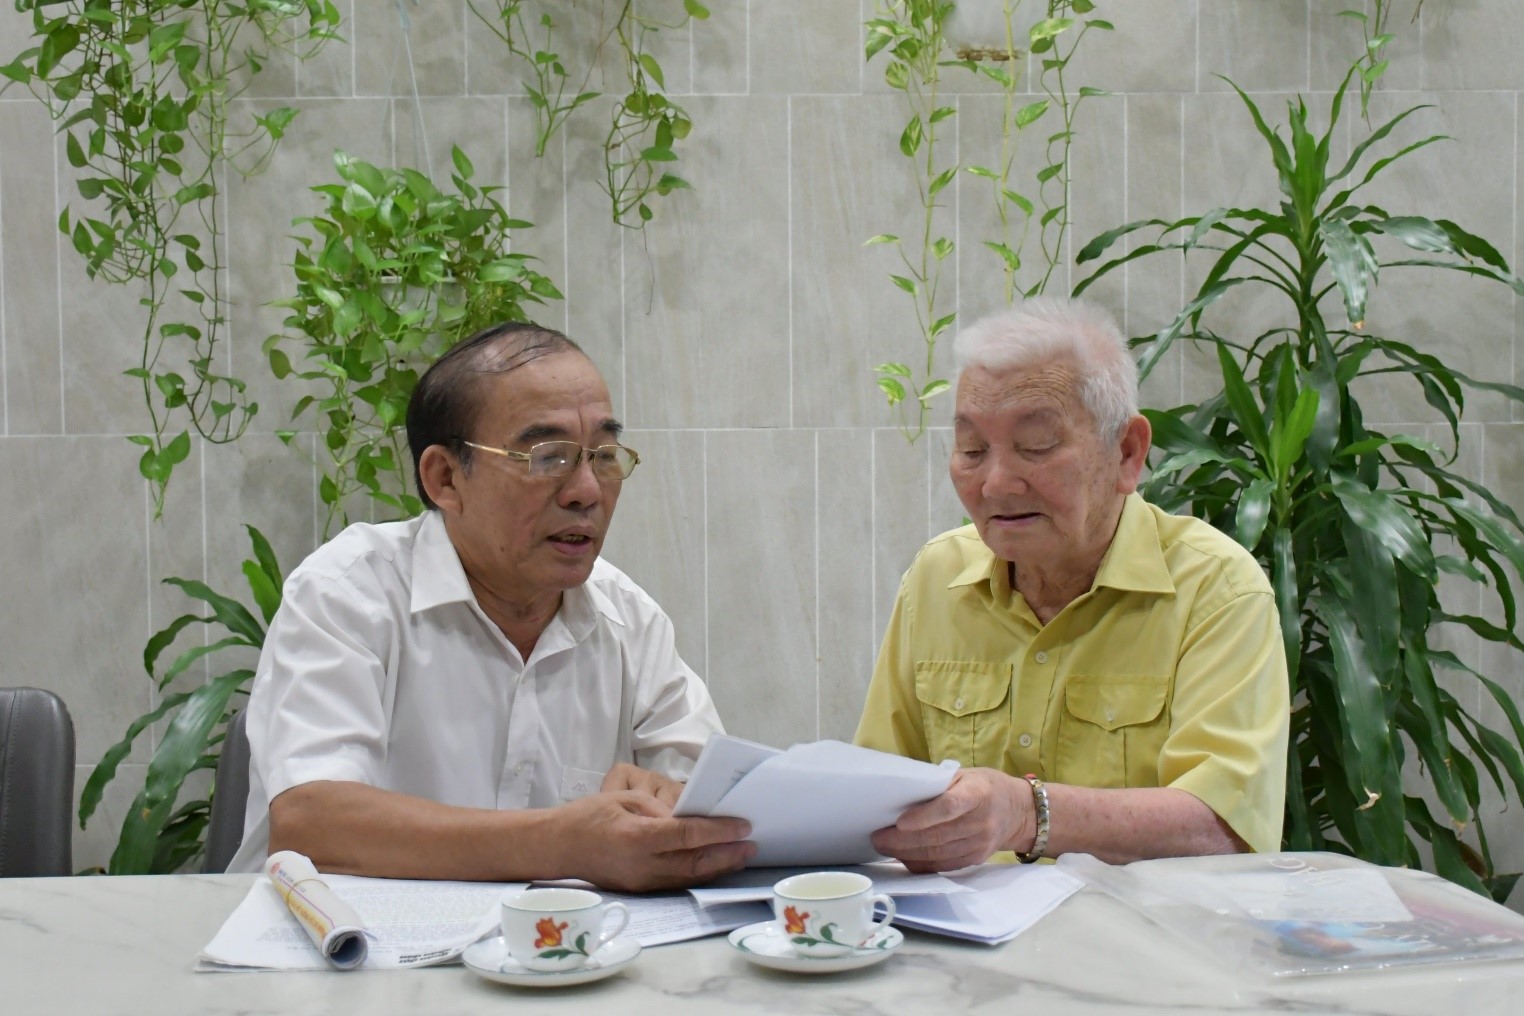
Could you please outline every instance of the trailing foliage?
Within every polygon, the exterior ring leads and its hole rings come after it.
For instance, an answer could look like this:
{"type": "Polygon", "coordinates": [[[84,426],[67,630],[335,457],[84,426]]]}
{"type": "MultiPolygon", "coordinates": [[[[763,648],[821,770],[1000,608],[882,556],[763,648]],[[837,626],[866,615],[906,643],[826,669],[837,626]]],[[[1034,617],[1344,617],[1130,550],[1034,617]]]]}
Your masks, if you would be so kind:
{"type": "Polygon", "coordinates": [[[1485,641],[1520,650],[1516,584],[1524,569],[1524,531],[1513,508],[1452,468],[1461,447],[1460,421],[1467,391],[1485,390],[1524,403],[1524,389],[1466,376],[1407,337],[1377,335],[1365,323],[1378,278],[1439,270],[1497,281],[1524,296],[1524,287],[1492,245],[1451,221],[1390,212],[1360,199],[1363,189],[1401,159],[1443,139],[1427,136],[1377,156],[1417,106],[1374,128],[1341,165],[1331,150],[1353,69],[1332,99],[1325,133],[1313,133],[1304,100],[1289,103],[1289,139],[1272,130],[1248,95],[1238,92],[1267,148],[1283,196],[1278,208],[1220,208],[1176,221],[1136,221],[1095,238],[1079,255],[1081,263],[1101,258],[1123,238],[1136,238],[1133,250],[1102,264],[1075,292],[1133,260],[1184,251],[1207,254],[1211,265],[1193,299],[1165,329],[1139,340],[1145,375],[1180,338],[1215,352],[1223,390],[1200,404],[1149,413],[1158,453],[1144,496],[1168,509],[1186,509],[1236,537],[1267,568],[1279,606],[1293,695],[1286,820],[1286,846],[1298,850],[1342,849],[1376,863],[1417,866],[1426,840],[1440,875],[1503,900],[1518,876],[1496,873],[1480,812],[1484,779],[1517,804],[1524,795],[1524,722],[1502,686],[1436,641],[1440,625],[1469,630],[1485,641]],[[1360,382],[1375,377],[1385,387],[1410,382],[1448,425],[1450,454],[1418,436],[1386,432],[1367,423],[1360,382]],[[1207,324],[1212,305],[1236,290],[1257,290],[1278,296],[1281,314],[1254,323],[1236,317],[1227,335],[1207,324]],[[1487,589],[1503,622],[1452,610],[1440,579],[1487,589]],[[1500,731],[1486,725],[1455,690],[1474,680],[1506,726],[1500,731]],[[1407,762],[1428,781],[1421,794],[1404,794],[1403,773],[1407,762]],[[1342,306],[1342,319],[1324,316],[1328,302],[1342,306]]]}
{"type": "Polygon", "coordinates": [[[192,430],[213,443],[230,442],[242,434],[259,408],[247,398],[245,382],[219,368],[218,346],[226,313],[221,183],[229,169],[249,174],[262,165],[297,113],[290,107],[275,108],[234,129],[229,104],[247,89],[275,50],[309,56],[334,35],[340,16],[330,0],[15,0],[16,9],[31,12],[34,45],[0,68],[0,75],[26,86],[45,104],[61,135],[80,200],[63,211],[59,224],[92,277],[137,287],[143,308],[138,365],[125,372],[140,382],[149,418],[148,432],[128,439],[144,448],[138,467],[153,489],[157,509],[174,468],[189,455],[192,430]]]}
{"type": "Polygon", "coordinates": [[[634,0],[591,0],[600,11],[594,39],[579,39],[590,54],[588,66],[575,75],[555,44],[556,36],[575,16],[562,5],[515,0],[496,0],[492,4],[468,0],[470,10],[504,45],[510,55],[524,70],[523,84],[536,119],[535,155],[543,156],[550,138],[576,110],[602,94],[588,89],[594,68],[606,45],[613,43],[619,51],[625,82],[624,94],[613,103],[609,128],[604,141],[602,186],[610,201],[613,222],[638,229],[653,218],[652,200],[692,186],[671,170],[678,159],[677,146],[693,129],[690,115],[667,94],[663,68],[652,51],[651,37],[661,30],[677,30],[709,17],[709,9],[699,0],[682,0],[682,16],[668,23],[643,11],[634,0]]]}
{"type": "Polygon", "coordinates": [[[899,150],[915,167],[920,234],[907,240],[893,234],[877,234],[864,244],[893,246],[904,270],[890,275],[890,282],[913,300],[923,348],[911,361],[891,361],[875,366],[876,383],[898,415],[901,431],[913,443],[928,427],[931,400],[951,388],[949,381],[936,375],[935,352],[939,339],[950,331],[958,315],[947,307],[942,287],[942,270],[956,250],[956,240],[939,227],[948,189],[961,170],[986,182],[991,191],[994,233],[980,242],[999,259],[1006,285],[1005,300],[1042,293],[1061,261],[1069,222],[1069,159],[1076,114],[1086,99],[1107,93],[1086,86],[1071,94],[1064,74],[1083,39],[1091,30],[1112,30],[1111,22],[1089,16],[1097,6],[1089,0],[1025,0],[1041,14],[1025,32],[1015,28],[1024,0],[1002,0],[1003,46],[954,51],[948,34],[958,6],[950,0],[878,0],[874,17],[866,23],[865,59],[885,55],[884,81],[903,96],[911,116],[899,136],[899,150]],[[960,110],[956,102],[943,101],[943,74],[950,69],[963,71],[999,85],[1003,97],[1000,146],[993,158],[962,161],[943,146],[960,110]],[[1061,121],[1045,140],[1043,161],[1030,187],[1019,188],[1013,179],[1018,145],[1052,110],[1061,121]],[[1040,99],[1017,103],[1025,82],[1018,41],[1040,64],[1040,99]],[[1023,287],[1018,281],[1029,241],[1035,234],[1041,263],[1035,278],[1023,287]]]}
{"type": "MultiPolygon", "coordinates": [[[[459,340],[492,323],[526,320],[526,305],[562,297],[552,282],[532,268],[533,256],[510,251],[510,231],[530,228],[531,223],[511,218],[495,196],[501,187],[473,185],[474,168],[463,150],[453,148],[453,191],[442,191],[424,175],[411,169],[383,169],[340,152],[333,159],[340,181],[312,188],[328,201],[324,214],[296,220],[314,234],[300,237],[294,264],[297,295],[277,304],[290,309],[283,334],[269,336],[264,346],[277,378],[297,377],[324,393],[301,396],[292,411],[293,420],[307,418],[318,432],[323,451],[320,497],[327,508],[325,534],[347,523],[356,493],[379,504],[390,518],[417,515],[423,505],[409,489],[410,456],[403,427],[408,401],[422,369],[459,340]],[[293,342],[301,353],[293,360],[286,348],[293,342]]],[[[289,444],[296,431],[278,431],[289,444]]]]}
{"type": "Polygon", "coordinates": [[[185,781],[196,770],[216,770],[228,721],[241,709],[255,671],[244,666],[234,667],[186,691],[170,691],[174,682],[204,660],[224,659],[231,650],[241,662],[260,651],[267,626],[280,603],[283,578],[275,556],[264,536],[252,526],[246,526],[254,555],[241,564],[254,607],[214,591],[200,581],[177,578],[163,580],[206,606],[208,614],[182,614],[148,640],[142,661],[159,697],[158,707],[132,721],[120,742],[109,747],[82,789],[78,815],[83,829],[139,736],[151,726],[169,720],[148,763],[144,784],[128,809],[108,869],[109,874],[159,874],[176,872],[202,855],[210,807],[210,796],[179,803],[185,781]],[[160,659],[186,628],[200,624],[224,633],[214,641],[181,651],[160,675],[155,673],[160,659]]]}

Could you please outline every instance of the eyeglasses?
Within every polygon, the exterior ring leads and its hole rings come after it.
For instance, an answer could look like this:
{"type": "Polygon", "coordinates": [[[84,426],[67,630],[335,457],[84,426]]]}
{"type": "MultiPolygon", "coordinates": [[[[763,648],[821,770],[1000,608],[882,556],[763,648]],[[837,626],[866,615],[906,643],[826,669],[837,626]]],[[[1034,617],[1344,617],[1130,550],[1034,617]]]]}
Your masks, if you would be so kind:
{"type": "Polygon", "coordinates": [[[567,476],[576,470],[586,456],[596,477],[606,481],[622,480],[631,474],[640,461],[639,454],[632,449],[618,444],[609,444],[587,449],[574,441],[554,441],[535,444],[526,453],[462,440],[462,444],[478,450],[526,462],[530,476],[554,478],[567,476]]]}

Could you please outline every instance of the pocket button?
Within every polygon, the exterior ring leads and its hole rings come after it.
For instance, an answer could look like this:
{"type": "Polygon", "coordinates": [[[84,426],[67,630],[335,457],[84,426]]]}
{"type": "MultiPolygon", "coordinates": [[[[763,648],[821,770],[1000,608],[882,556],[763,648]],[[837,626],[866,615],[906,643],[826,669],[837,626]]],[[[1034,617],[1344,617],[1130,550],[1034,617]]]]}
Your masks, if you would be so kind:
{"type": "Polygon", "coordinates": [[[1021,747],[1026,748],[1030,747],[1033,741],[1032,735],[1023,732],[1017,740],[1021,747]]]}
{"type": "Polygon", "coordinates": [[[1034,657],[1035,661],[1039,664],[1045,664],[1048,659],[1048,654],[1044,651],[1038,651],[1034,657]]]}
{"type": "Polygon", "coordinates": [[[954,703],[954,710],[962,710],[965,704],[964,699],[958,698],[954,703]]]}

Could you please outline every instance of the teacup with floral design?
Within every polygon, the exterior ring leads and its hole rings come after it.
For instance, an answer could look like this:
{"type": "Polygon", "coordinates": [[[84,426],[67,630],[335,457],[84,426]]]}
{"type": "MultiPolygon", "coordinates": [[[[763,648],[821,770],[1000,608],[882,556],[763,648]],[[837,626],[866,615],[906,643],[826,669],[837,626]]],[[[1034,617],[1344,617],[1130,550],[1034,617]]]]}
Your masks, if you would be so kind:
{"type": "Polygon", "coordinates": [[[572,888],[537,888],[508,895],[501,901],[501,928],[508,953],[521,967],[537,971],[565,971],[583,967],[593,954],[623,931],[629,920],[628,909],[620,902],[606,902],[595,892],[572,888]]]}
{"type": "Polygon", "coordinates": [[[796,954],[807,957],[830,957],[846,955],[863,946],[890,924],[895,914],[895,904],[890,896],[872,893],[872,880],[859,873],[829,871],[802,874],[783,879],[774,885],[772,903],[778,928],[786,937],[796,954]],[[886,909],[883,921],[873,921],[875,905],[886,909]]]}

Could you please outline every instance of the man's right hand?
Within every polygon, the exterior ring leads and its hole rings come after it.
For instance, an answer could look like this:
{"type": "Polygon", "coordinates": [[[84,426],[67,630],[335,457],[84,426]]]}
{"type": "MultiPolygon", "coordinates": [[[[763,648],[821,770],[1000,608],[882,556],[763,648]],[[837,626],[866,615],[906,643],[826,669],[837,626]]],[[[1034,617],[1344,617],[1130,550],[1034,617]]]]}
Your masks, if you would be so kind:
{"type": "Polygon", "coordinates": [[[648,794],[630,790],[589,795],[556,808],[551,828],[555,840],[551,845],[567,858],[566,873],[611,890],[637,892],[687,887],[742,868],[757,848],[745,839],[750,833],[749,822],[730,818],[672,817],[670,807],[648,794]]]}

